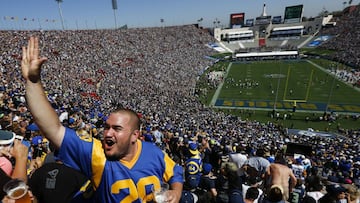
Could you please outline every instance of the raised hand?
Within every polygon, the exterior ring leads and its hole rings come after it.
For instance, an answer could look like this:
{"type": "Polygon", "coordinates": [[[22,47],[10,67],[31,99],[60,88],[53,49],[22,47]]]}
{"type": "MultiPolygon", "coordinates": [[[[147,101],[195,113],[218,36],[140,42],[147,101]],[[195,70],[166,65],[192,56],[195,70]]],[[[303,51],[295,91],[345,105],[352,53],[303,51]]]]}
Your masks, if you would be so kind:
{"type": "Polygon", "coordinates": [[[21,61],[22,73],[23,77],[27,80],[29,80],[34,83],[35,83],[40,81],[41,65],[48,59],[45,57],[39,57],[39,41],[37,37],[31,37],[29,39],[27,47],[22,47],[22,63],[21,61]]]}
{"type": "Polygon", "coordinates": [[[20,158],[27,160],[28,154],[28,147],[23,144],[19,140],[15,139],[14,141],[14,145],[11,151],[12,156],[17,160],[22,159],[20,158]]]}

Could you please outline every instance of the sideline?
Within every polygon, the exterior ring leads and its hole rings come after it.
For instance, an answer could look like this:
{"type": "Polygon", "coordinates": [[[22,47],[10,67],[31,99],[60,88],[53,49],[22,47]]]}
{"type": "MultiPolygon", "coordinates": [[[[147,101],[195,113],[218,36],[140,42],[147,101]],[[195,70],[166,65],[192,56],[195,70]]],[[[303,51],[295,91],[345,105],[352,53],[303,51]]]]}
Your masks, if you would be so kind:
{"type": "MultiPolygon", "coordinates": [[[[273,101],[257,100],[228,100],[218,99],[212,107],[216,108],[231,109],[243,109],[260,110],[269,111],[273,110],[274,103],[273,101]]],[[[356,114],[360,114],[360,104],[354,104],[350,105],[346,104],[333,104],[328,106],[328,112],[333,111],[339,114],[346,114],[351,115],[356,114]]],[[[326,108],[327,104],[319,102],[307,102],[305,103],[298,103],[296,107],[296,112],[300,112],[323,113],[326,108]]],[[[276,107],[277,105],[276,111],[287,111],[291,112],[293,107],[293,102],[286,102],[280,101],[276,103],[276,107]]]]}
{"type": "Polygon", "coordinates": [[[227,78],[229,70],[233,63],[231,62],[230,62],[226,70],[223,80],[218,86],[218,87],[215,92],[212,98],[210,103],[210,107],[214,107],[218,99],[218,97],[223,86],[224,82],[225,79],[227,78]]]}
{"type": "Polygon", "coordinates": [[[348,86],[354,89],[359,92],[360,92],[360,88],[354,86],[341,80],[340,80],[334,75],[328,72],[327,69],[307,59],[306,60],[306,61],[319,69],[333,77],[338,81],[343,83],[348,86]]]}

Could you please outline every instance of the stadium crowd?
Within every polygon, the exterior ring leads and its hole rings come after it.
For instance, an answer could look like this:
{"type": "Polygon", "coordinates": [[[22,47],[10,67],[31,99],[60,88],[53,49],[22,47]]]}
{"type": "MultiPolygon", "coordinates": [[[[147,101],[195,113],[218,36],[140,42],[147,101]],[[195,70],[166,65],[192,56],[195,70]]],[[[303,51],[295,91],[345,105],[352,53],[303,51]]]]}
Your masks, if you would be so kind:
{"type": "Polygon", "coordinates": [[[360,67],[360,58],[358,50],[360,38],[359,30],[358,28],[360,25],[358,18],[360,15],[360,10],[358,6],[352,6],[352,9],[349,9],[347,13],[338,18],[336,26],[328,28],[322,29],[319,35],[327,35],[334,36],[334,38],[321,45],[321,47],[326,49],[333,50],[337,50],[331,54],[331,58],[343,63],[351,65],[354,67],[360,67]]]}
{"type": "Polygon", "coordinates": [[[186,198],[196,199],[200,202],[210,201],[215,202],[278,202],[289,196],[288,202],[302,202],[303,197],[319,191],[318,197],[324,197],[323,202],[336,202],[338,193],[358,202],[360,178],[359,131],[347,131],[346,136],[332,137],[311,137],[292,134],[270,122],[266,123],[244,120],[215,111],[201,104],[194,92],[198,76],[207,67],[215,62],[204,56],[214,55],[215,51],[204,45],[215,40],[207,32],[189,25],[163,28],[147,28],[122,30],[36,31],[0,31],[1,91],[0,99],[1,105],[0,124],[2,130],[11,131],[22,136],[29,143],[30,151],[28,169],[29,176],[40,167],[39,156],[43,162],[51,151],[51,146],[38,130],[26,105],[24,83],[20,71],[21,50],[30,35],[40,36],[41,42],[41,54],[49,58],[42,72],[42,78],[48,98],[63,124],[77,130],[79,136],[85,137],[90,136],[101,139],[104,119],[111,109],[121,106],[135,110],[143,121],[143,141],[152,142],[168,153],[173,160],[184,167],[185,180],[182,202],[186,202],[186,198]],[[283,185],[271,184],[266,180],[269,176],[275,179],[274,171],[280,162],[289,167],[296,178],[289,187],[289,193],[283,185]],[[296,156],[286,156],[286,146],[290,143],[312,143],[312,148],[309,152],[296,156]],[[199,171],[192,171],[187,175],[189,168],[187,164],[189,159],[197,159],[199,171]],[[269,166],[275,167],[273,171],[268,170],[269,166]],[[250,188],[248,194],[244,188],[250,188]]]}

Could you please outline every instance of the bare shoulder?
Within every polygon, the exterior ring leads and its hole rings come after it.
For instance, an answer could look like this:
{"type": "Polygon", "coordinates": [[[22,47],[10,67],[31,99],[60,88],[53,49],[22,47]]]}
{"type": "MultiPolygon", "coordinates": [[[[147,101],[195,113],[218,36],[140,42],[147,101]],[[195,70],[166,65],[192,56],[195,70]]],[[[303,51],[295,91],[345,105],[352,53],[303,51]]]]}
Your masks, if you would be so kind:
{"type": "Polygon", "coordinates": [[[274,169],[285,170],[291,170],[288,166],[281,164],[277,163],[273,163],[269,166],[274,169]]]}

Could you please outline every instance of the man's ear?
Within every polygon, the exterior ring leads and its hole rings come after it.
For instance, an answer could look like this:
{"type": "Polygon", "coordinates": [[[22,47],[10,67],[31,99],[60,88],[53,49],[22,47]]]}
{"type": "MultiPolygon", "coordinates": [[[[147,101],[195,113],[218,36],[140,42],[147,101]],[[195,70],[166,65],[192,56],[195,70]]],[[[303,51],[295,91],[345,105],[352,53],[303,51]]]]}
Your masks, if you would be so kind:
{"type": "Polygon", "coordinates": [[[141,134],[140,130],[134,130],[132,134],[131,142],[134,143],[136,143],[137,139],[139,139],[141,135],[141,134]]]}

